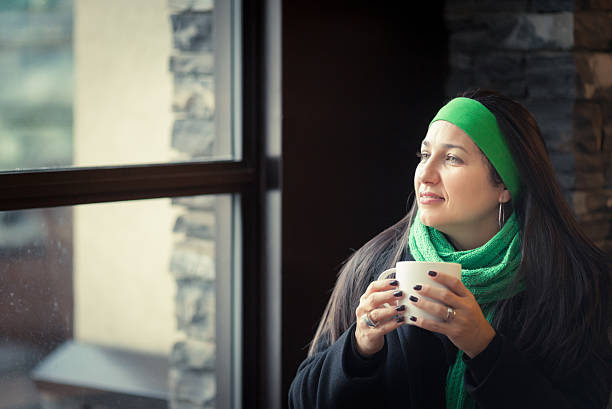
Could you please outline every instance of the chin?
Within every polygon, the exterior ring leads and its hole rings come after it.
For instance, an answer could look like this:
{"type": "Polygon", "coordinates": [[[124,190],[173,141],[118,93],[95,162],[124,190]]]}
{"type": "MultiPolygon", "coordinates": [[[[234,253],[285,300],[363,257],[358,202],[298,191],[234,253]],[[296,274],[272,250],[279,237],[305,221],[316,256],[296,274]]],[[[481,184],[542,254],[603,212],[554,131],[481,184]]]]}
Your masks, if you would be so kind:
{"type": "Polygon", "coordinates": [[[428,214],[428,212],[424,212],[422,210],[419,214],[420,218],[420,221],[425,225],[429,227],[438,228],[436,227],[440,225],[438,218],[434,215],[428,214]]]}
{"type": "Polygon", "coordinates": [[[448,226],[448,220],[444,220],[444,218],[439,215],[432,214],[428,214],[428,212],[420,212],[419,214],[421,222],[426,226],[433,228],[447,235],[447,230],[446,226],[448,226]]]}

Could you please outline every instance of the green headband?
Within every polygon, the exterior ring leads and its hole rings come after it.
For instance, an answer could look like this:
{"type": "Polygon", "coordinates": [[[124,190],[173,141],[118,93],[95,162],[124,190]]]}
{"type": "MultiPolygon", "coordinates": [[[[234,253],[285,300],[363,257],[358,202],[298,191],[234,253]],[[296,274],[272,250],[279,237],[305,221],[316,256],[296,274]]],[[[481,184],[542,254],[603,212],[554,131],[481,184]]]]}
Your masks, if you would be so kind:
{"type": "Polygon", "coordinates": [[[505,185],[511,194],[512,198],[516,199],[520,191],[521,184],[518,170],[498,125],[495,116],[483,105],[474,99],[459,97],[452,100],[439,110],[429,126],[439,120],[445,120],[457,126],[467,133],[482,151],[497,171],[505,185]]]}

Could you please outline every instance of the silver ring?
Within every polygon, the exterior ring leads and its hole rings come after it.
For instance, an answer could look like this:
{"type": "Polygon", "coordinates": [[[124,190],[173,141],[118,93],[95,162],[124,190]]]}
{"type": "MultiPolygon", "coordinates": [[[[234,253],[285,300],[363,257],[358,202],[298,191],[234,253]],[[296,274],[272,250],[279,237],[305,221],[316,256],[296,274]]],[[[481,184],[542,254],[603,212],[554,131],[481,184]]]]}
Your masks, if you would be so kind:
{"type": "Polygon", "coordinates": [[[369,313],[368,313],[361,315],[361,319],[370,327],[373,328],[377,327],[379,323],[377,322],[373,322],[369,316],[369,313]]]}
{"type": "Polygon", "coordinates": [[[452,317],[454,319],[456,315],[456,311],[451,307],[447,307],[447,314],[445,320],[446,321],[450,321],[448,320],[452,317]]]}

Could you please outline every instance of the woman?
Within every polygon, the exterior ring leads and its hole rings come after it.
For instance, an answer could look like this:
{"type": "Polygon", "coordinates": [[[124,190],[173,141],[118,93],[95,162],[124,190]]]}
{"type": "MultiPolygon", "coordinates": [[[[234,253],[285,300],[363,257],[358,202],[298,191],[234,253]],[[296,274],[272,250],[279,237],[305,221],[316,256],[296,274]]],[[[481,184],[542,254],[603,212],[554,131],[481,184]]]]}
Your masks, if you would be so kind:
{"type": "Polygon", "coordinates": [[[581,231],[559,189],[538,127],[532,115],[518,103],[493,91],[476,90],[450,101],[434,118],[423,141],[414,180],[416,201],[403,219],[364,245],[344,265],[311,345],[308,357],[300,366],[289,391],[290,408],[605,408],[610,394],[612,358],[607,332],[610,324],[611,300],[610,260],[581,231]],[[446,286],[437,290],[425,283],[415,286],[412,294],[402,294],[395,279],[377,280],[379,274],[401,260],[449,261],[462,263],[462,280],[432,271],[432,279],[446,286]],[[440,318],[442,322],[412,317],[404,320],[400,299],[440,318]],[[424,296],[440,301],[443,305],[429,302],[424,296]]]}

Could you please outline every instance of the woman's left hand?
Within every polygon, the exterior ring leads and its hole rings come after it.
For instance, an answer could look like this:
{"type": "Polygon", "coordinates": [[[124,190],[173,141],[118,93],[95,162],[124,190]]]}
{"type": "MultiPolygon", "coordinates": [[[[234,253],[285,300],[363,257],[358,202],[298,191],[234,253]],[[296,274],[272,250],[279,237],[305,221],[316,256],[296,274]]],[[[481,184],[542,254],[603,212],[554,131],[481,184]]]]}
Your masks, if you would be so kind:
{"type": "Polygon", "coordinates": [[[432,331],[444,334],[460,349],[464,351],[472,359],[487,347],[495,335],[495,331],[486,319],[474,296],[458,278],[442,273],[435,272],[435,276],[430,273],[431,279],[445,286],[447,288],[437,288],[423,283],[420,290],[417,290],[418,286],[414,287],[416,297],[412,296],[409,302],[426,312],[441,319],[441,322],[425,318],[419,318],[415,321],[413,316],[407,323],[432,331]],[[437,304],[422,297],[422,295],[436,300],[444,305],[437,304]],[[454,314],[449,314],[448,306],[454,309],[454,314]]]}

